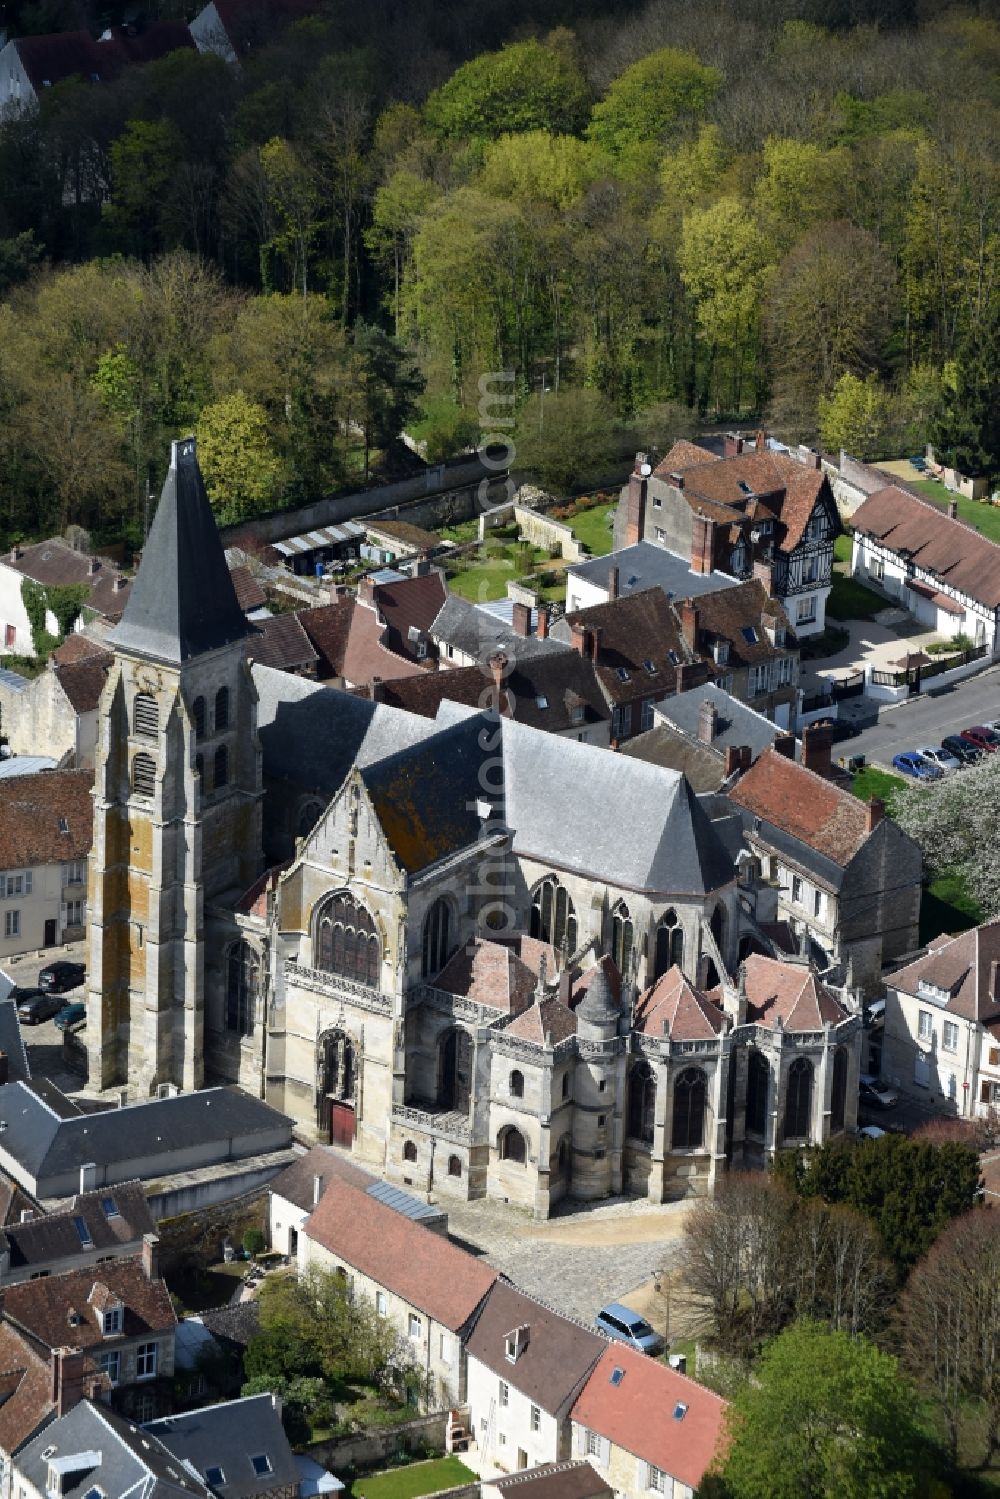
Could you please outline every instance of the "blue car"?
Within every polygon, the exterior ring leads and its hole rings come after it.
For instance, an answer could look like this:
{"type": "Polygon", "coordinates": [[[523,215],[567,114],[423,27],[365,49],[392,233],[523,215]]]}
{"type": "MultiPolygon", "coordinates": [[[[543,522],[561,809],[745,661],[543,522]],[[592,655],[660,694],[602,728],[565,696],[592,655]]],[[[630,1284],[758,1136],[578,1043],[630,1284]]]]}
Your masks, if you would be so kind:
{"type": "Polygon", "coordinates": [[[924,758],[915,751],[897,754],[892,761],[893,768],[919,780],[936,780],[942,778],[943,772],[940,768],[924,758]]]}
{"type": "Polygon", "coordinates": [[[594,1321],[597,1329],[608,1337],[626,1343],[636,1351],[654,1356],[662,1352],[665,1346],[665,1339],[653,1329],[646,1320],[630,1309],[619,1303],[610,1303],[601,1310],[594,1321]]]}

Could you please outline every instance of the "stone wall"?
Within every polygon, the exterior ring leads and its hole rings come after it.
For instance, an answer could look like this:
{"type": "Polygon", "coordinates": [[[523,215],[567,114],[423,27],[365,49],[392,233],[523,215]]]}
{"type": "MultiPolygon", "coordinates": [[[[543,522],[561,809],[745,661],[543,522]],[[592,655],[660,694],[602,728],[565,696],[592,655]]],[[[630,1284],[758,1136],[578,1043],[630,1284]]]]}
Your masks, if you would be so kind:
{"type": "MultiPolygon", "coordinates": [[[[372,1429],[320,1442],[305,1449],[307,1455],[330,1471],[377,1469],[392,1458],[430,1448],[444,1450],[448,1411],[442,1410],[394,1427],[372,1429]]],[[[459,1419],[469,1429],[469,1408],[458,1409],[459,1419]]]]}
{"type": "Polygon", "coordinates": [[[481,542],[490,531],[506,524],[512,519],[520,528],[521,537],[535,546],[546,550],[558,548],[562,559],[571,563],[581,562],[590,556],[586,546],[577,539],[569,526],[552,518],[540,511],[514,503],[497,505],[481,514],[479,520],[479,535],[481,542]]]}

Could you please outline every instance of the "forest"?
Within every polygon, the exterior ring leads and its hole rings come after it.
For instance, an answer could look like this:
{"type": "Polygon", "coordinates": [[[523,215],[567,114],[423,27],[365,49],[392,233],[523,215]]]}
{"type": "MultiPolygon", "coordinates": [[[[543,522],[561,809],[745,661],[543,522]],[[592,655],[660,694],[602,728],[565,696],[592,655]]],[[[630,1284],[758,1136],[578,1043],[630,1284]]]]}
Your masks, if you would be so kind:
{"type": "MultiPolygon", "coordinates": [[[[1000,167],[1000,20],[993,3],[952,8],[921,0],[652,0],[646,5],[579,0],[321,3],[260,39],[236,65],[186,49],[100,85],[71,80],[44,91],[37,106],[0,121],[0,538],[25,537],[79,523],[103,538],[140,537],[146,485],[160,480],[168,437],[195,429],[222,520],[310,498],[390,465],[403,426],[434,460],[480,440],[479,380],[494,371],[512,371],[519,461],[556,484],[581,484],[636,443],[656,449],[705,422],[766,423],[783,437],[873,458],[937,443],[973,471],[993,473],[1000,462],[1000,167]]],[[[3,12],[14,34],[81,24],[76,0],[23,0],[3,12]]]]}

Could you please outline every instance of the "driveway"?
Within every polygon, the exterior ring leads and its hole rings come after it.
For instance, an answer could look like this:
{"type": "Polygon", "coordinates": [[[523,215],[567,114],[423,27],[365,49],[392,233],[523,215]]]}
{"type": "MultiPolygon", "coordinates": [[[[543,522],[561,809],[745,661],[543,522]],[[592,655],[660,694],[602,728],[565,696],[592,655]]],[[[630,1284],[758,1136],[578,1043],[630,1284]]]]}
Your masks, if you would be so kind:
{"type": "Polygon", "coordinates": [[[869,762],[889,767],[895,754],[924,745],[937,746],[944,736],[975,724],[1000,719],[1000,669],[993,667],[980,674],[934,692],[932,678],[925,693],[898,706],[882,708],[876,725],[838,747],[838,753],[845,755],[863,754],[869,762]]]}
{"type": "Polygon", "coordinates": [[[924,628],[901,608],[887,607],[871,620],[851,620],[837,623],[849,632],[849,643],[838,653],[802,663],[800,672],[802,684],[807,694],[817,691],[825,681],[847,677],[867,665],[885,669],[910,652],[914,652],[939,639],[938,633],[924,628]]]}

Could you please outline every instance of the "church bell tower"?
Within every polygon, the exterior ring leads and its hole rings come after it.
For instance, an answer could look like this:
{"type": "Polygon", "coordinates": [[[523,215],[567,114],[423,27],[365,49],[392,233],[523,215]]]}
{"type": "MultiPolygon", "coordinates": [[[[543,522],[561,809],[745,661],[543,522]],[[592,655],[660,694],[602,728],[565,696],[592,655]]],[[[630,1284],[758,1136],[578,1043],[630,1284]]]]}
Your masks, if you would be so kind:
{"type": "Polygon", "coordinates": [[[204,903],[234,897],[249,886],[261,869],[261,763],[256,727],[256,699],[245,651],[245,638],[252,630],[240,608],[197,461],[195,440],[173,442],[169,471],[125,612],[108,640],[115,654],[100,706],[94,794],[94,833],[89,872],[87,1033],[91,1087],[126,1087],[133,1097],[149,1097],[164,1083],[188,1090],[201,1086],[204,1073],[204,903]]]}

